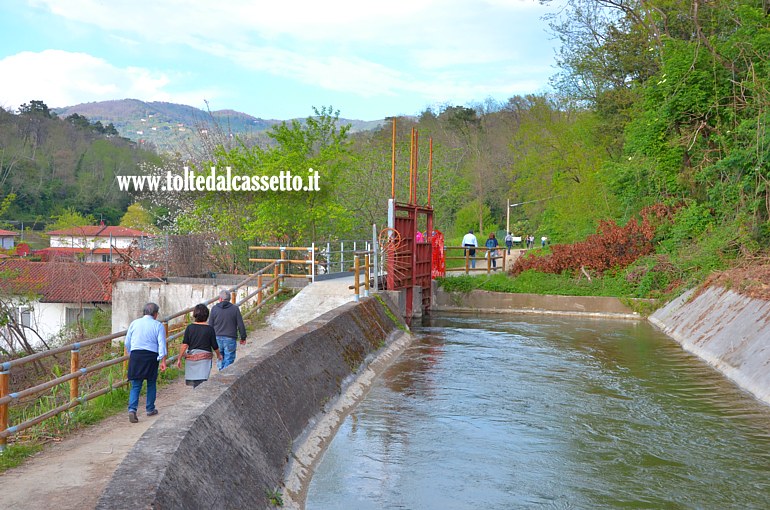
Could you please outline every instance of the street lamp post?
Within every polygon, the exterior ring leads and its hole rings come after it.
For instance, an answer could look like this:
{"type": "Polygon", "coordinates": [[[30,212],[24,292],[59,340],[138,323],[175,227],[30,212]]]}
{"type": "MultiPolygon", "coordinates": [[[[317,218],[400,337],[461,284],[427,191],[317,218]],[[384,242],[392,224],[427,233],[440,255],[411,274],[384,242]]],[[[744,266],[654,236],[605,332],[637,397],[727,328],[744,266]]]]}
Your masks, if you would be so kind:
{"type": "Polygon", "coordinates": [[[508,206],[507,209],[506,231],[506,236],[510,231],[510,212],[511,208],[519,206],[530,202],[524,202],[511,204],[509,198],[507,201],[508,206]]]}
{"type": "Polygon", "coordinates": [[[506,236],[509,234],[510,230],[510,199],[507,199],[507,205],[506,212],[507,210],[506,229],[506,236]]]}
{"type": "Polygon", "coordinates": [[[548,197],[542,199],[526,201],[512,204],[510,203],[510,199],[507,199],[507,203],[508,205],[507,210],[506,233],[510,232],[510,209],[514,207],[520,206],[526,204],[540,202],[545,201],[563,196],[564,195],[556,195],[548,197]]]}

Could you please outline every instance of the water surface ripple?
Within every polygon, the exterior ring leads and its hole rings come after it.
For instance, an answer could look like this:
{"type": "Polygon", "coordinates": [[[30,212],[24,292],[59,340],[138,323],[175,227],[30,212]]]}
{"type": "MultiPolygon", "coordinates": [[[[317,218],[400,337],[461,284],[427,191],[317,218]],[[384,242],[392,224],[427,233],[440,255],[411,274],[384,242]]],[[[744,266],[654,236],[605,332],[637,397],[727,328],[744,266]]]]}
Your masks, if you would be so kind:
{"type": "Polygon", "coordinates": [[[312,479],[306,506],[307,510],[356,509],[671,508],[726,509],[770,508],[770,410],[645,322],[615,321],[551,317],[494,315],[433,318],[426,326],[415,328],[418,339],[372,388],[371,392],[342,425],[312,479]]]}

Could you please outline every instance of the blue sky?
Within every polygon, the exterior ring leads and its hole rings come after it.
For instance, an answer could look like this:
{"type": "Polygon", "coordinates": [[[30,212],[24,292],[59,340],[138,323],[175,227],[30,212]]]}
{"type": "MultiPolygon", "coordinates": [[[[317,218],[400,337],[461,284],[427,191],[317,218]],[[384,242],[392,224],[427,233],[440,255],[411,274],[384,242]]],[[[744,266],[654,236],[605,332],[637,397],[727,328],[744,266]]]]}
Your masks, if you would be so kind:
{"type": "Polygon", "coordinates": [[[147,101],[170,101],[204,108],[207,100],[212,110],[234,109],[262,118],[284,119],[311,115],[313,106],[334,106],[346,118],[373,120],[392,115],[416,115],[427,107],[440,108],[442,104],[467,105],[490,98],[502,101],[513,95],[548,91],[548,78],[555,73],[554,55],[556,43],[548,34],[542,16],[555,7],[543,7],[535,0],[391,0],[387,2],[338,0],[291,0],[260,2],[249,0],[3,0],[0,7],[0,106],[12,109],[35,98],[53,107],[111,99],[134,98],[147,101]]]}

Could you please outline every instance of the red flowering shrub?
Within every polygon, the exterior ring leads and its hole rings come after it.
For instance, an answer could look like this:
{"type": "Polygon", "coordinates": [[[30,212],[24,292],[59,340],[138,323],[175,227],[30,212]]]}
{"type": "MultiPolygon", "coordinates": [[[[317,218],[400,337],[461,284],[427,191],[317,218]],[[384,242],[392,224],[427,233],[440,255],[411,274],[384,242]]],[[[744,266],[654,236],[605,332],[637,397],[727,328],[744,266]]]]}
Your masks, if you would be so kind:
{"type": "Polygon", "coordinates": [[[571,244],[560,244],[552,246],[550,255],[542,256],[527,255],[519,258],[509,272],[514,276],[526,270],[533,269],[541,272],[559,274],[565,271],[591,270],[600,274],[614,267],[626,267],[639,258],[654,252],[653,240],[657,226],[660,222],[671,218],[673,210],[660,203],[646,208],[641,212],[642,222],[632,219],[622,228],[613,221],[601,221],[596,232],[583,241],[571,244]]]}

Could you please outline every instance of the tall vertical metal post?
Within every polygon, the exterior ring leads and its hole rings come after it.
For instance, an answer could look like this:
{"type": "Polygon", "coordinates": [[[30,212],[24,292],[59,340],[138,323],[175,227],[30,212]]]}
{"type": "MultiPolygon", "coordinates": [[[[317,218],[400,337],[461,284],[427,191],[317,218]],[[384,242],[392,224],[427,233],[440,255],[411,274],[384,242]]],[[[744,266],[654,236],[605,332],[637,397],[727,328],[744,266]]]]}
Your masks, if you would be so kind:
{"type": "Polygon", "coordinates": [[[393,117],[392,122],[392,149],[391,153],[392,173],[391,199],[395,199],[395,179],[396,157],[396,142],[395,144],[396,136],[396,117],[393,117]]]}
{"type": "Polygon", "coordinates": [[[316,269],[315,256],[315,242],[311,243],[311,283],[315,282],[316,269]]]}
{"type": "Polygon", "coordinates": [[[376,224],[372,224],[372,246],[374,255],[373,259],[374,285],[374,292],[378,292],[379,268],[379,247],[377,241],[377,233],[376,224]]]}

